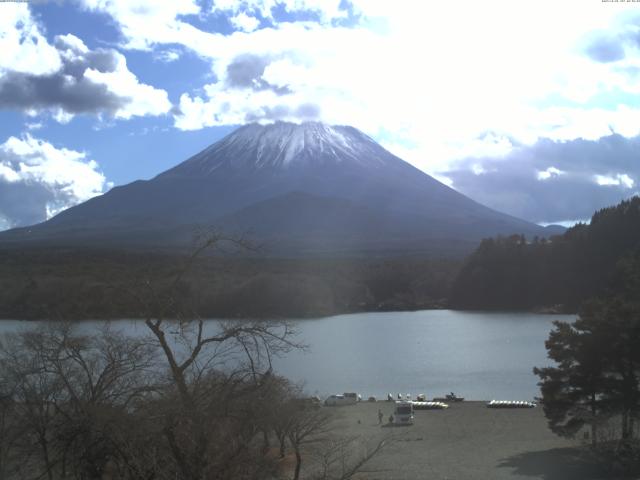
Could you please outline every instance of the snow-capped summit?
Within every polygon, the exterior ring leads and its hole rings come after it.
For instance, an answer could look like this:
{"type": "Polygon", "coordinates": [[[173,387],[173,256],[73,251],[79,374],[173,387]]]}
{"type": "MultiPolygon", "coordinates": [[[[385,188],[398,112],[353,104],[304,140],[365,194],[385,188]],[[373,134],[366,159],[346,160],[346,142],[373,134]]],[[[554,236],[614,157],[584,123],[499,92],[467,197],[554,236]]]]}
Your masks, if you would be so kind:
{"type": "Polygon", "coordinates": [[[277,122],[269,125],[250,124],[240,128],[177,167],[167,172],[169,174],[201,176],[211,174],[221,168],[287,169],[307,164],[354,163],[371,168],[378,168],[390,162],[392,156],[372,139],[355,128],[347,126],[331,126],[317,122],[308,122],[300,124],[284,122],[277,122]]]}
{"type": "Polygon", "coordinates": [[[273,251],[284,255],[368,253],[458,253],[472,250],[481,238],[502,234],[546,235],[544,228],[484,207],[450,188],[387,151],[373,140],[353,127],[310,123],[296,124],[280,122],[270,125],[253,124],[242,127],[184,162],[152,179],[114,188],[109,192],[63,212],[43,224],[0,234],[0,241],[70,244],[148,247],[184,246],[189,244],[196,225],[212,225],[225,232],[252,232],[254,239],[273,251]]]}

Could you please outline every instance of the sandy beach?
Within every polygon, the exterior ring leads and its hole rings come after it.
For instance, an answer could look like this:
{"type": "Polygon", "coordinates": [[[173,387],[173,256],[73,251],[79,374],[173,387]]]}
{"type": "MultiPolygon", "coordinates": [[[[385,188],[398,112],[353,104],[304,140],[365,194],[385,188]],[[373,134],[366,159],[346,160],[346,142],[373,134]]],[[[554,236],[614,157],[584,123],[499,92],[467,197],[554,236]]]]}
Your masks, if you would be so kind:
{"type": "Polygon", "coordinates": [[[363,402],[357,405],[341,407],[322,407],[335,409],[337,430],[346,435],[364,437],[370,445],[386,436],[394,438],[385,449],[367,464],[365,472],[358,475],[359,479],[497,480],[533,479],[556,480],[584,480],[608,478],[593,462],[587,449],[581,448],[583,439],[569,440],[555,436],[548,428],[542,408],[524,409],[488,409],[485,402],[471,402],[453,403],[448,410],[416,411],[413,426],[397,427],[378,424],[377,412],[380,408],[385,416],[384,423],[393,409],[393,403],[381,401],[374,403],[363,402]]]}

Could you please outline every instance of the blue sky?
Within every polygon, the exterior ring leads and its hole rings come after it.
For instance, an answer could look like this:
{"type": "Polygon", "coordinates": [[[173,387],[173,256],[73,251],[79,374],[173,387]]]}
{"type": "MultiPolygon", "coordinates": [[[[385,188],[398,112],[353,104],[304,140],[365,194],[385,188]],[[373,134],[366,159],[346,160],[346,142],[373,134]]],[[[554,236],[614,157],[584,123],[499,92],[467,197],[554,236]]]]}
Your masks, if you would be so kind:
{"type": "Polygon", "coordinates": [[[521,2],[510,0],[462,1],[447,5],[414,1],[336,0],[71,0],[27,3],[0,3],[0,214],[0,229],[42,221],[62,210],[123,183],[150,178],[189,157],[246,122],[311,121],[353,125],[375,138],[392,152],[458,190],[491,207],[539,223],[568,222],[588,218],[593,210],[638,193],[640,156],[637,150],[640,120],[640,5],[584,0],[521,2]]]}

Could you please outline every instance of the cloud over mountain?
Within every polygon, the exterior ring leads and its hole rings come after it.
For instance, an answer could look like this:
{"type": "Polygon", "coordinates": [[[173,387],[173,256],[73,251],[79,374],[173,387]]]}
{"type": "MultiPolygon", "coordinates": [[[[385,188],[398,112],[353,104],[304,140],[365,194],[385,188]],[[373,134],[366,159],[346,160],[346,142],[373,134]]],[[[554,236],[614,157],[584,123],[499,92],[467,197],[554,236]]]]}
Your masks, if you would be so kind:
{"type": "Polygon", "coordinates": [[[139,49],[161,49],[175,44],[208,62],[212,80],[181,93],[173,111],[175,128],[188,130],[258,121],[303,121],[311,119],[356,125],[401,152],[426,172],[438,172],[455,160],[482,153],[494,146],[478,141],[489,130],[518,144],[531,145],[544,137],[555,140],[594,139],[611,134],[605,124],[615,125],[614,131],[629,137],[640,133],[636,120],[640,112],[630,101],[637,93],[637,81],[629,75],[640,55],[630,39],[636,17],[629,5],[606,6],[571,0],[559,4],[550,0],[520,6],[505,0],[483,2],[463,1],[451,6],[442,4],[437,7],[402,0],[398,2],[290,0],[218,0],[205,6],[190,0],[176,2],[139,0],[136,8],[126,1],[82,0],[86,8],[109,14],[122,33],[124,47],[139,49]],[[221,17],[229,30],[206,28],[221,17]],[[610,91],[616,91],[617,102],[604,101],[610,91]],[[545,24],[545,36],[539,35],[539,24],[545,24]]]}
{"type": "Polygon", "coordinates": [[[614,134],[595,140],[578,139],[569,141],[542,140],[531,146],[519,146],[502,158],[468,158],[446,174],[456,189],[484,204],[504,211],[515,216],[545,223],[589,219],[594,211],[638,194],[640,187],[640,137],[627,138],[614,134]]]}
{"type": "MultiPolygon", "coordinates": [[[[577,201],[578,191],[607,203],[635,190],[637,179],[633,170],[589,171],[577,179],[578,165],[562,167],[544,162],[531,164],[525,151],[538,152],[540,144],[586,141],[584,155],[598,155],[598,141],[613,134],[632,139],[640,134],[640,82],[640,17],[633,2],[586,2],[582,0],[519,2],[509,0],[463,1],[433,5],[428,2],[351,0],[82,0],[61,3],[58,10],[33,3],[3,5],[0,23],[0,107],[33,115],[50,114],[59,121],[67,121],[74,115],[89,114],[108,119],[132,119],[145,116],[163,117],[131,121],[132,128],[170,131],[178,139],[182,131],[281,120],[298,123],[309,120],[357,126],[392,151],[427,173],[448,179],[458,188],[499,208],[494,170],[499,164],[506,174],[504,200],[526,218],[545,222],[574,219],[590,201],[577,201]],[[565,193],[575,199],[549,203],[538,196],[542,190],[574,181],[565,193]],[[47,34],[44,22],[57,20],[69,12],[69,21],[56,23],[55,34],[71,32],[83,36],[47,34]],[[508,179],[517,179],[524,190],[516,197],[508,179]],[[85,20],[95,28],[76,29],[71,23],[85,20]],[[493,192],[474,193],[483,181],[493,192]],[[514,165],[513,171],[503,166],[505,157],[514,165]]],[[[30,126],[47,125],[46,118],[27,119],[30,126]]]]}

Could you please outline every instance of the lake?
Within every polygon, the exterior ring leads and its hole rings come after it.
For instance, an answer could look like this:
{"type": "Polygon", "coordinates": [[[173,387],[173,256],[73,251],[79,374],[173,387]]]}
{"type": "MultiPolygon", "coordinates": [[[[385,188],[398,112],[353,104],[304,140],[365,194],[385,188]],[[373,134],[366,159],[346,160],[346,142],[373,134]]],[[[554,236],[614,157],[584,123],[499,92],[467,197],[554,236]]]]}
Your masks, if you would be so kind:
{"type": "MultiPolygon", "coordinates": [[[[308,352],[293,352],[274,363],[276,371],[294,380],[304,382],[306,391],[323,397],[331,393],[358,392],[365,398],[371,395],[386,398],[386,393],[425,393],[428,397],[441,396],[452,391],[468,399],[482,400],[495,399],[516,399],[529,400],[538,395],[537,378],[532,372],[532,367],[550,365],[544,345],[554,320],[573,321],[574,315],[545,315],[526,313],[465,312],[448,310],[427,310],[429,311],[360,313],[296,321],[299,339],[310,347],[308,352]]],[[[136,321],[122,320],[113,323],[133,334],[145,333],[145,327],[136,321]]],[[[33,323],[6,320],[0,322],[0,333],[26,328],[33,323]]],[[[101,322],[89,321],[82,323],[82,330],[91,329],[101,322]]]]}

